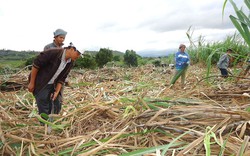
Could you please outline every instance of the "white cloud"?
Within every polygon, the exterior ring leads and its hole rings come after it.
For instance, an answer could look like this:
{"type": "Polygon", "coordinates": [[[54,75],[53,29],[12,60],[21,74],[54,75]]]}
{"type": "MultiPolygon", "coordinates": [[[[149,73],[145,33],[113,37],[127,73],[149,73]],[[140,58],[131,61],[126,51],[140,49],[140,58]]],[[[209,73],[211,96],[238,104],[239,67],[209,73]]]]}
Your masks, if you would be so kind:
{"type": "MultiPolygon", "coordinates": [[[[70,1],[62,0],[0,0],[0,19],[1,23],[0,28],[0,49],[25,50],[34,50],[38,51],[42,50],[44,46],[53,41],[53,32],[58,28],[62,28],[68,32],[65,42],[65,45],[72,41],[77,45],[79,49],[90,50],[99,50],[99,48],[108,48],[115,50],[124,51],[128,49],[132,49],[143,54],[143,51],[161,51],[175,48],[181,43],[189,43],[185,33],[191,25],[195,30],[194,34],[198,36],[202,34],[209,40],[214,41],[219,40],[230,34],[234,33],[235,30],[228,16],[234,12],[230,3],[226,5],[224,21],[222,18],[222,7],[225,0],[211,0],[207,1],[199,0],[190,0],[186,1],[182,0],[96,0],[74,0],[70,1]]],[[[235,0],[239,7],[243,5],[242,0],[235,0]]]]}

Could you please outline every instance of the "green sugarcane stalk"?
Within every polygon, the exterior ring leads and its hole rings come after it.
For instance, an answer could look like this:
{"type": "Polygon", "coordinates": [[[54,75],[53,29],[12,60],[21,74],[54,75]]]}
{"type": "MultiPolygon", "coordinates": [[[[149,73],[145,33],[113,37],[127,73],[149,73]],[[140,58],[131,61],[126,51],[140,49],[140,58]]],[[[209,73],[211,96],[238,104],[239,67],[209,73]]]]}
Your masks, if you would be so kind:
{"type": "Polygon", "coordinates": [[[186,70],[188,66],[184,67],[183,69],[179,70],[177,74],[175,74],[170,83],[171,84],[175,84],[175,83],[178,79],[183,73],[184,71],[185,73],[185,69],[186,70]]]}

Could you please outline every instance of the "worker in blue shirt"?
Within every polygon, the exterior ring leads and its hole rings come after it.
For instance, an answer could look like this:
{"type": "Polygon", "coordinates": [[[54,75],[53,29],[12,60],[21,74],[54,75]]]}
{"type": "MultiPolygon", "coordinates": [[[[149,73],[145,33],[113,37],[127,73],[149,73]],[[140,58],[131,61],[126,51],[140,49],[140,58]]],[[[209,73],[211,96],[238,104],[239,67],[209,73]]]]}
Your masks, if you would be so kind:
{"type": "Polygon", "coordinates": [[[175,83],[178,79],[180,76],[181,78],[181,85],[183,89],[185,85],[185,80],[187,68],[189,66],[190,62],[190,58],[188,54],[188,53],[185,52],[186,46],[184,44],[180,44],[179,49],[179,50],[175,55],[175,67],[176,69],[175,74],[170,83],[170,87],[168,88],[172,88],[175,83]]]}

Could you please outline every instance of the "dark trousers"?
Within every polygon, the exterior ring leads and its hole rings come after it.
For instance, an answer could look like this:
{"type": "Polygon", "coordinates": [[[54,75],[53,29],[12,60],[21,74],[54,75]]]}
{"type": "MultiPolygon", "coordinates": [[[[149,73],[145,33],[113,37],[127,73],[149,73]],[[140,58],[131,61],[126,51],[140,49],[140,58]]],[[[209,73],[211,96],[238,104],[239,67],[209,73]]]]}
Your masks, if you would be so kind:
{"type": "Polygon", "coordinates": [[[228,77],[228,73],[227,69],[225,69],[219,68],[221,72],[222,77],[226,77],[224,78],[228,77]]]}
{"type": "Polygon", "coordinates": [[[57,114],[60,112],[61,108],[61,103],[58,99],[60,99],[61,95],[59,92],[57,99],[54,101],[54,112],[51,112],[52,105],[51,96],[53,92],[54,94],[55,89],[53,84],[49,84],[45,86],[39,93],[35,94],[35,97],[39,112],[39,114],[43,113],[48,114],[52,114],[50,113],[57,114]]]}

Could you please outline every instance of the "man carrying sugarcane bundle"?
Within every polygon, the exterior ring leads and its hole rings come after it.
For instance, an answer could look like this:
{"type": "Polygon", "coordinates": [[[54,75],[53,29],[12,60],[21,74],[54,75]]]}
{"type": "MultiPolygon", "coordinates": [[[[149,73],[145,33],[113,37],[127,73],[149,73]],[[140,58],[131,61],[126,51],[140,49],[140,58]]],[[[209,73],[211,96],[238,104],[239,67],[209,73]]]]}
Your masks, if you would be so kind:
{"type": "Polygon", "coordinates": [[[180,76],[181,78],[181,87],[183,88],[185,87],[185,83],[186,73],[188,67],[190,63],[190,59],[188,53],[185,52],[186,46],[184,44],[180,44],[179,49],[179,50],[175,55],[175,67],[176,69],[175,74],[172,79],[170,83],[169,89],[170,88],[172,88],[175,83],[178,79],[180,76]]]}

